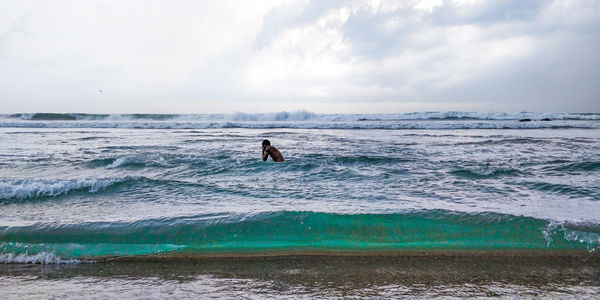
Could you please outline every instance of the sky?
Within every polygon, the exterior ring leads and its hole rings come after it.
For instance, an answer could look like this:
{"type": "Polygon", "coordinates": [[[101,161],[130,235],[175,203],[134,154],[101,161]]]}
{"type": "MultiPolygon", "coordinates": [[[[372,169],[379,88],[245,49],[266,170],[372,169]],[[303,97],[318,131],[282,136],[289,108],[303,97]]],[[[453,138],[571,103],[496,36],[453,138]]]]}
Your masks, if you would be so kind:
{"type": "Polygon", "coordinates": [[[532,112],[600,112],[600,0],[516,0],[342,1],[338,0],[238,1],[127,0],[119,1],[68,0],[52,1],[0,0],[0,113],[38,112],[131,113],[258,113],[305,110],[317,113],[396,113],[420,111],[532,112]]]}

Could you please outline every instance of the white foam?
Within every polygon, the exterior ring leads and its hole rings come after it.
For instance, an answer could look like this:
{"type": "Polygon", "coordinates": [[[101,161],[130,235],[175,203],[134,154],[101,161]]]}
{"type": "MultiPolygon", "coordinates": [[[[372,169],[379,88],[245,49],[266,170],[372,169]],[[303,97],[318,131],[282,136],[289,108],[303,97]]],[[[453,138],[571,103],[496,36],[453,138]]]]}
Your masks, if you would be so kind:
{"type": "MultiPolygon", "coordinates": [[[[233,114],[176,114],[172,115],[134,114],[113,114],[107,115],[85,114],[58,114],[74,118],[71,122],[84,121],[131,121],[135,120],[148,121],[269,121],[348,121],[371,120],[416,120],[465,119],[494,120],[518,120],[522,119],[541,120],[547,118],[553,120],[600,120],[600,114],[596,113],[547,113],[525,112],[514,113],[496,112],[466,112],[458,111],[393,113],[385,114],[318,114],[304,110],[289,112],[285,111],[269,113],[249,113],[237,112],[233,114]]],[[[10,119],[17,115],[19,120],[32,120],[36,114],[25,113],[23,114],[10,115],[2,114],[0,118],[10,119]]],[[[41,119],[37,121],[45,121],[41,119]]]]}
{"type": "Polygon", "coordinates": [[[105,167],[105,168],[110,169],[117,168],[124,165],[128,164],[135,161],[135,158],[131,157],[122,157],[115,160],[115,161],[105,167]]]}
{"type": "Polygon", "coordinates": [[[227,120],[238,121],[299,121],[304,121],[322,118],[328,115],[317,115],[311,112],[306,111],[302,111],[288,112],[282,112],[263,114],[256,114],[236,113],[232,115],[228,115],[226,118],[227,120]]]}
{"type": "Polygon", "coordinates": [[[118,168],[124,166],[135,164],[146,166],[157,165],[164,165],[166,159],[162,155],[158,154],[152,154],[148,155],[144,155],[143,157],[129,156],[120,157],[116,159],[110,164],[104,168],[111,169],[118,168]]]}
{"type": "Polygon", "coordinates": [[[16,180],[4,180],[0,181],[0,199],[23,199],[35,197],[51,197],[66,194],[72,190],[87,189],[88,192],[95,193],[115,183],[116,179],[91,179],[69,180],[52,180],[30,179],[20,179],[16,180]]]}
{"type": "Polygon", "coordinates": [[[79,263],[83,261],[76,259],[63,259],[53,253],[49,252],[41,252],[36,254],[24,254],[4,253],[0,254],[0,263],[6,264],[10,263],[33,264],[68,264],[79,263]]]}
{"type": "Polygon", "coordinates": [[[564,222],[550,221],[548,225],[542,230],[542,234],[547,243],[548,248],[554,241],[553,235],[557,234],[562,236],[566,241],[576,242],[580,243],[584,245],[588,251],[592,252],[596,251],[599,246],[600,248],[600,235],[596,233],[570,229],[566,227],[564,222]]]}

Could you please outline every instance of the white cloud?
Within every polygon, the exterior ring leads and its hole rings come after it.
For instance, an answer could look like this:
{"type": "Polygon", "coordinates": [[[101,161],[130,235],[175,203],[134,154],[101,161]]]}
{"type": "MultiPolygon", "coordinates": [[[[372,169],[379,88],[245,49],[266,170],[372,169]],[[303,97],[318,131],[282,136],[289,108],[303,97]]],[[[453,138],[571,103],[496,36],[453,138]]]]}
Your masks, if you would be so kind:
{"type": "Polygon", "coordinates": [[[114,1],[0,1],[0,112],[41,111],[127,112],[189,112],[264,111],[306,109],[318,112],[381,110],[385,112],[419,110],[529,110],[600,111],[600,57],[595,53],[600,45],[600,3],[592,0],[518,1],[495,0],[491,1],[329,1],[284,1],[114,1]]]}

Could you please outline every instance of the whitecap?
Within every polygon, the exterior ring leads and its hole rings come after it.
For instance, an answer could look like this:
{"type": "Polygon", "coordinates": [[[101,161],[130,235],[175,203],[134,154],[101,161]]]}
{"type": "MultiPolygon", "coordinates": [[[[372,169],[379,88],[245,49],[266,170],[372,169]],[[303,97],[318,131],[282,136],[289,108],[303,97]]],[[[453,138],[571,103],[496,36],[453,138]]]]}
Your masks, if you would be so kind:
{"type": "Polygon", "coordinates": [[[0,253],[0,263],[6,264],[10,263],[31,264],[68,264],[81,263],[82,261],[78,259],[64,259],[51,252],[39,252],[41,253],[31,254],[23,253],[25,254],[5,253],[0,253]]]}
{"type": "Polygon", "coordinates": [[[111,185],[117,181],[114,179],[98,179],[88,178],[90,179],[68,180],[54,180],[32,179],[4,180],[0,180],[0,199],[21,199],[43,197],[52,197],[66,194],[74,190],[87,189],[88,192],[95,193],[111,185]]]}

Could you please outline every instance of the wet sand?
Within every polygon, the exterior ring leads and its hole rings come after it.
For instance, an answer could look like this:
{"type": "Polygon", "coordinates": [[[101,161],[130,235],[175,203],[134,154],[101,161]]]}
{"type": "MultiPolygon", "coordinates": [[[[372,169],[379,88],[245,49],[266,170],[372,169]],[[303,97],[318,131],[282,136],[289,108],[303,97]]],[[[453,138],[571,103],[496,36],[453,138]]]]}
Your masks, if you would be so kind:
{"type": "Polygon", "coordinates": [[[68,265],[32,265],[12,264],[0,265],[0,294],[5,298],[36,297],[49,298],[63,296],[76,298],[90,296],[105,298],[122,295],[120,291],[128,289],[130,297],[159,298],[169,296],[178,298],[255,296],[260,297],[375,297],[411,296],[424,297],[495,297],[499,296],[540,297],[592,297],[600,292],[600,255],[583,252],[445,252],[415,252],[396,253],[341,253],[325,255],[321,253],[273,253],[258,255],[178,255],[108,259],[103,262],[68,265]],[[82,294],[85,289],[92,294],[82,294]]]}

